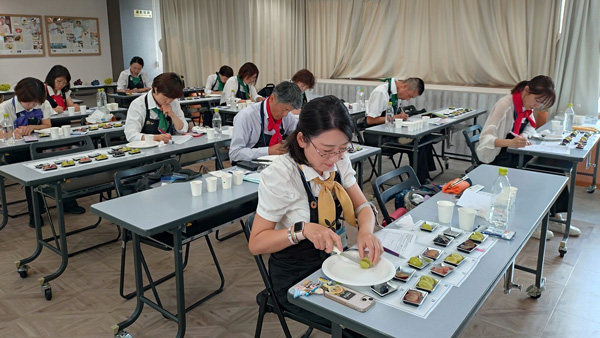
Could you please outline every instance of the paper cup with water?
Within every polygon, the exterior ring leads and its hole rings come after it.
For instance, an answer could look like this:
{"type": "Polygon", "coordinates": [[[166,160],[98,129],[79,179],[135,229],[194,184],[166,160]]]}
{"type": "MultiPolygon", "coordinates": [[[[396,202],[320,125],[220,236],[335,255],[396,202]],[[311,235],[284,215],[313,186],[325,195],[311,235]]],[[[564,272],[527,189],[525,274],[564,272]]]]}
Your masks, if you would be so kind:
{"type": "Polygon", "coordinates": [[[459,225],[460,229],[467,231],[472,231],[474,224],[475,217],[477,213],[476,209],[463,207],[458,209],[459,225]]]}
{"type": "Polygon", "coordinates": [[[222,188],[225,189],[231,189],[232,185],[233,175],[229,173],[227,173],[221,176],[222,188]]]}
{"type": "Polygon", "coordinates": [[[202,186],[203,182],[201,180],[197,180],[195,181],[190,181],[192,197],[193,196],[200,196],[202,193],[202,186]]]}
{"type": "Polygon", "coordinates": [[[219,180],[215,177],[209,177],[207,178],[206,179],[207,191],[210,192],[215,192],[217,189],[217,180],[219,180]]]}
{"type": "Polygon", "coordinates": [[[243,182],[244,172],[239,170],[235,170],[237,171],[233,171],[233,184],[236,185],[241,185],[243,182]]]}
{"type": "Polygon", "coordinates": [[[447,201],[443,200],[445,201],[439,201],[437,202],[438,208],[438,221],[441,223],[451,223],[453,215],[453,212],[455,204],[453,202],[447,201]]]}

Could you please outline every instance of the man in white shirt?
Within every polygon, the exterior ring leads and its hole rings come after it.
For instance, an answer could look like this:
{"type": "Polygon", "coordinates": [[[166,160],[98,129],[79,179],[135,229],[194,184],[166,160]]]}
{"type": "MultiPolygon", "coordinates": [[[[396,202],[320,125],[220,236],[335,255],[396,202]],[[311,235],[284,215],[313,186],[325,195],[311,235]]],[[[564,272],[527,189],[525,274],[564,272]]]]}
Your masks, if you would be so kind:
{"type": "Polygon", "coordinates": [[[291,110],[300,108],[302,104],[302,93],[300,89],[295,83],[283,82],[276,86],[273,92],[265,101],[253,104],[243,109],[235,116],[233,124],[235,132],[232,139],[229,152],[231,161],[249,161],[265,155],[280,155],[286,153],[287,149],[282,144],[284,134],[288,135],[295,130],[298,120],[293,114],[288,114],[291,110]]]}

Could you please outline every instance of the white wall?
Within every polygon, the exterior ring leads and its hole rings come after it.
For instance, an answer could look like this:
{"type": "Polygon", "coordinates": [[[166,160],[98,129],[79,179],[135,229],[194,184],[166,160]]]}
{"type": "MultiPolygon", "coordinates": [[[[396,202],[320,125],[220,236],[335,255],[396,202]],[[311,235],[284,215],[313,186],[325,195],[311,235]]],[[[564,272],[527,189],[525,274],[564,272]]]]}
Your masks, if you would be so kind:
{"type": "MultiPolygon", "coordinates": [[[[0,12],[8,14],[28,14],[35,15],[70,16],[93,17],[99,20],[101,55],[97,56],[48,56],[48,50],[46,45],[46,57],[10,58],[0,58],[0,83],[7,83],[13,86],[21,79],[25,77],[35,77],[43,81],[52,66],[60,64],[68,68],[73,81],[81,79],[84,84],[89,84],[92,80],[97,79],[102,83],[107,77],[112,77],[111,54],[109,37],[106,1],[97,0],[0,0],[0,12]]],[[[48,44],[45,25],[43,29],[45,43],[48,44]]]]}

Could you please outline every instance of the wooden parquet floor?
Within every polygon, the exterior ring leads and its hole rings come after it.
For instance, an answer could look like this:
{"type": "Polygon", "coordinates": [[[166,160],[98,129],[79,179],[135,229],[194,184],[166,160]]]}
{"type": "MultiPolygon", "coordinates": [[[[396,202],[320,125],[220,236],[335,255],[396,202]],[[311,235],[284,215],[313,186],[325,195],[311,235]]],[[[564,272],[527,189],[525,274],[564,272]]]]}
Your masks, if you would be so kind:
{"type": "MultiPolygon", "coordinates": [[[[0,337],[112,337],[111,326],[127,318],[135,308],[135,300],[123,300],[118,293],[121,243],[117,242],[72,257],[64,274],[52,283],[53,299],[47,302],[42,295],[37,278],[54,271],[60,263],[56,255],[45,249],[39,258],[32,263],[28,278],[22,280],[16,272],[14,261],[30,255],[34,247],[34,231],[27,226],[28,216],[11,219],[6,228],[0,232],[0,337]]],[[[600,292],[597,286],[600,282],[600,267],[597,263],[600,229],[592,223],[578,220],[576,224],[583,230],[582,237],[569,240],[569,253],[562,259],[557,255],[558,237],[548,242],[545,275],[547,279],[546,290],[540,299],[535,300],[516,290],[506,297],[499,284],[460,337],[600,337],[600,292]]],[[[186,337],[253,337],[257,316],[256,294],[264,288],[255,263],[248,249],[244,236],[240,235],[223,242],[217,242],[211,233],[211,238],[224,272],[226,283],[224,291],[188,313],[186,337]]],[[[186,299],[189,304],[218,288],[218,276],[204,240],[197,240],[191,244],[190,261],[185,271],[186,299]]],[[[176,332],[176,325],[146,306],[141,316],[127,331],[135,337],[173,337],[176,332]]],[[[115,226],[104,221],[99,228],[69,238],[70,251],[110,238],[116,233],[115,226]]],[[[171,272],[173,261],[171,253],[145,247],[145,256],[155,277],[171,272]]],[[[78,200],[88,211],[81,216],[67,215],[67,226],[71,229],[93,223],[95,219],[88,206],[97,201],[96,196],[78,200]]],[[[169,281],[158,287],[164,306],[174,311],[175,307],[174,281],[169,281]]],[[[264,323],[262,336],[272,338],[284,336],[276,317],[268,314],[264,323]]],[[[538,241],[531,240],[518,258],[519,262],[534,267],[538,241]]],[[[534,282],[533,275],[517,271],[516,281],[526,287],[534,282]]],[[[126,276],[126,290],[133,290],[132,258],[128,255],[128,270],[126,276]]],[[[293,335],[298,338],[306,331],[303,325],[288,321],[293,335]]],[[[18,186],[9,188],[9,201],[24,196],[18,186]]],[[[451,178],[461,172],[462,163],[458,163],[455,170],[448,171],[439,181],[451,178]]],[[[237,223],[226,227],[222,234],[239,229],[237,223]]],[[[11,213],[23,210],[25,204],[9,207],[11,213]]],[[[324,333],[316,332],[311,337],[326,337],[324,333]]],[[[370,184],[365,184],[366,195],[370,194],[370,184]]],[[[49,225],[42,227],[46,234],[50,233],[49,225]]]]}

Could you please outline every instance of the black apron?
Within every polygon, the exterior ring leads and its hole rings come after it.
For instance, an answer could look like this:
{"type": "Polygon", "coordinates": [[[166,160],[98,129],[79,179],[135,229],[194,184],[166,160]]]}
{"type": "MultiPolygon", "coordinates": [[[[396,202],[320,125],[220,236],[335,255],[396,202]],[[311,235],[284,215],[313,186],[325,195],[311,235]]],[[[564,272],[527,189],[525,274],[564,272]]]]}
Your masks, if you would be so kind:
{"type": "Polygon", "coordinates": [[[250,85],[247,85],[248,89],[248,93],[246,93],[243,89],[242,85],[241,85],[239,80],[237,81],[238,89],[237,87],[236,97],[243,100],[247,100],[250,99],[250,85]]]}
{"type": "MultiPolygon", "coordinates": [[[[252,148],[268,147],[270,142],[273,135],[269,135],[265,134],[264,129],[264,121],[265,117],[264,106],[266,104],[267,100],[265,99],[261,104],[260,109],[261,131],[261,135],[256,143],[252,148]]],[[[281,133],[283,139],[285,139],[284,134],[285,131],[283,127],[283,120],[280,126],[280,135],[281,133]]]]}
{"type": "MultiPolygon", "coordinates": [[[[145,104],[146,114],[141,133],[148,134],[162,134],[159,128],[159,119],[150,119],[150,110],[148,107],[148,95],[153,95],[150,93],[144,97],[145,104]]],[[[169,134],[174,135],[174,125],[170,117],[168,115],[166,118],[169,124],[169,126],[165,132],[169,134]]]]}
{"type": "MultiPolygon", "coordinates": [[[[496,157],[490,164],[504,167],[517,168],[518,164],[519,155],[514,153],[509,153],[506,147],[502,147],[499,154],[496,157]]],[[[529,124],[529,120],[525,118],[525,120],[521,125],[520,129],[518,133],[520,135],[529,124]]],[[[524,158],[524,164],[531,160],[533,156],[525,155],[524,158]]],[[[507,139],[514,139],[514,136],[510,132],[504,137],[507,139]]],[[[514,115],[514,119],[517,120],[517,111],[515,106],[514,115]]],[[[511,130],[511,132],[514,128],[514,121],[511,130]]]]}
{"type": "Polygon", "coordinates": [[[307,102],[308,104],[307,96],[306,98],[306,93],[302,93],[302,106],[304,106],[307,102]]]}
{"type": "Polygon", "coordinates": [[[145,88],[144,83],[140,74],[139,79],[140,77],[140,81],[136,86],[132,80],[132,75],[129,75],[128,78],[127,88],[131,90],[132,89],[141,89],[145,88]]]}
{"type": "MultiPolygon", "coordinates": [[[[320,268],[325,260],[330,255],[323,251],[315,248],[313,243],[306,239],[297,244],[288,247],[280,251],[270,255],[269,264],[269,271],[276,296],[281,304],[287,309],[297,309],[287,299],[287,293],[288,289],[320,268]]],[[[314,195],[300,168],[298,168],[299,174],[308,197],[308,202],[310,209],[310,223],[318,223],[319,219],[318,212],[318,199],[314,195]]],[[[336,229],[331,229],[335,231],[343,228],[340,221],[339,222],[342,211],[341,205],[335,197],[336,213],[336,229]]],[[[341,178],[338,171],[336,172],[335,181],[341,184],[341,178]]]]}
{"type": "MultiPolygon", "coordinates": [[[[47,92],[46,99],[50,104],[52,108],[56,108],[58,105],[58,104],[49,93],[47,89],[46,94],[47,92]]],[[[65,91],[61,91],[60,97],[61,96],[66,106],[67,99],[66,101],[66,96],[64,92],[65,91]]]]}

